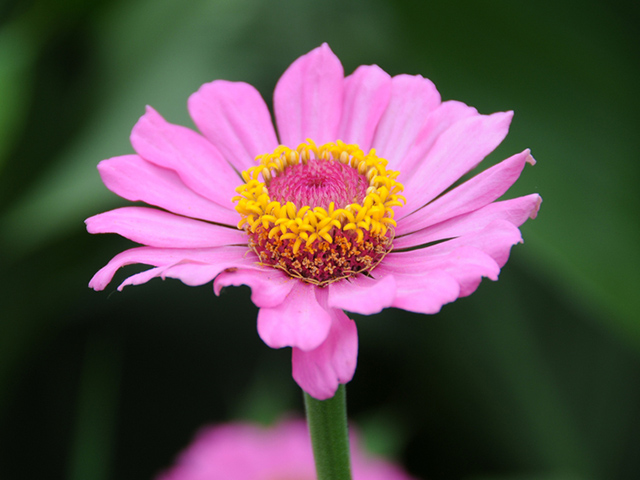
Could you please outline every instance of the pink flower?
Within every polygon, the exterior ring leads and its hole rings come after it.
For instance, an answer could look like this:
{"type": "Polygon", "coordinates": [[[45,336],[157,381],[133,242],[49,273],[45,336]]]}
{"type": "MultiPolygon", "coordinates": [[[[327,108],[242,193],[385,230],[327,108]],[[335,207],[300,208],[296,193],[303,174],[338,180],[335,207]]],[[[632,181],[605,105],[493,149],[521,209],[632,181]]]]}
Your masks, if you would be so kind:
{"type": "MultiPolygon", "coordinates": [[[[198,434],[193,442],[178,458],[175,466],[158,476],[156,480],[273,480],[277,479],[304,480],[312,480],[316,478],[315,467],[309,434],[305,422],[301,420],[282,422],[269,428],[260,427],[246,423],[235,423],[205,428],[198,434]]],[[[364,455],[355,437],[351,435],[351,455],[352,471],[354,480],[411,480],[410,476],[397,467],[385,461],[364,455]]]]}
{"type": "Polygon", "coordinates": [[[390,306],[432,315],[445,304],[474,292],[484,276],[495,281],[513,246],[522,241],[518,227],[537,213],[541,200],[537,194],[497,201],[517,179],[526,163],[535,163],[527,149],[451,188],[459,179],[477,166],[506,137],[513,112],[480,115],[475,109],[457,101],[442,101],[433,83],[420,76],[390,76],[376,66],[362,66],[345,79],[341,63],[326,44],[297,59],[281,77],[274,92],[275,132],[266,103],[252,86],[239,82],[216,81],[204,85],[188,99],[189,112],[202,134],[167,122],[150,106],[132,130],[131,141],[136,154],[107,159],[97,166],[107,188],[130,201],[141,201],[158,208],[130,206],[100,214],[86,220],[89,233],[116,233],[144,245],[118,254],[91,279],[90,287],[102,291],[120,267],[137,262],[154,267],[129,277],[119,287],[142,284],[155,277],[180,279],[188,285],[201,285],[213,280],[216,294],[227,285],[249,285],[254,303],[260,308],[257,323],[259,335],[271,348],[292,347],[293,377],[306,392],[319,399],[331,398],[339,383],[349,382],[355,371],[358,347],[356,325],[342,310],[368,315],[390,306]]]}

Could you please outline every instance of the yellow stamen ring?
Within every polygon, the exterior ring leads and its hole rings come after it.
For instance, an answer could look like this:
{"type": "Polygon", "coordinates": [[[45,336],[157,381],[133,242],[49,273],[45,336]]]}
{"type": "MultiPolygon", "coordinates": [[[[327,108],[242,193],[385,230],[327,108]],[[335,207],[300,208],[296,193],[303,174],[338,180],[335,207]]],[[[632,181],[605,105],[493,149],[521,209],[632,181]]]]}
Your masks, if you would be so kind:
{"type": "Polygon", "coordinates": [[[393,229],[396,225],[393,209],[407,202],[401,194],[403,187],[396,179],[399,173],[386,169],[387,161],[377,156],[373,148],[366,156],[358,146],[340,141],[318,146],[310,139],[293,150],[281,144],[273,153],[261,155],[256,158],[259,164],[242,172],[243,184],[236,188],[238,195],[232,198],[241,217],[237,227],[248,231],[251,246],[264,264],[283,269],[291,276],[322,286],[337,280],[373,269],[392,247],[393,229]],[[296,205],[290,201],[282,203],[271,198],[268,187],[291,166],[311,164],[309,162],[337,162],[358,172],[366,186],[364,197],[345,205],[337,205],[333,200],[327,205],[296,205]]]}

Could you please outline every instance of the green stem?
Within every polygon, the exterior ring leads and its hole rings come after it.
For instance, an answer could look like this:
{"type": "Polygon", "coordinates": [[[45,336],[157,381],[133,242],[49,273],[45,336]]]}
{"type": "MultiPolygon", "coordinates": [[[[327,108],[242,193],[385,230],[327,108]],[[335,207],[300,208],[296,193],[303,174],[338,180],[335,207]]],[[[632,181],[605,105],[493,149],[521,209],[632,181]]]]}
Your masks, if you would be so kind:
{"type": "Polygon", "coordinates": [[[349,444],[346,405],[346,390],[344,385],[340,385],[334,397],[323,401],[317,400],[305,392],[304,394],[307,420],[312,442],[318,480],[351,480],[349,444]]]}

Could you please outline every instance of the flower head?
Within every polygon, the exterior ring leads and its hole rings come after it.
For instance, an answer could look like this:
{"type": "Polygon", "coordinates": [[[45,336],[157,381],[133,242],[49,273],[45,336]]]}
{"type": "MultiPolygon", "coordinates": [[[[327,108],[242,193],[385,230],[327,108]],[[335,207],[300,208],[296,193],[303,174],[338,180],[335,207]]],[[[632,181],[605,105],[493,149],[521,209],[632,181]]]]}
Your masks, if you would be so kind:
{"type": "Polygon", "coordinates": [[[517,179],[526,163],[535,163],[527,149],[454,186],[500,144],[508,132],[512,112],[481,115],[475,109],[457,101],[442,101],[432,82],[420,76],[390,76],[376,66],[362,66],[345,78],[340,62],[326,44],[297,59],[280,78],[274,94],[275,131],[268,108],[258,92],[247,83],[218,81],[204,85],[188,99],[189,112],[201,133],[169,123],[150,107],[134,127],[130,140],[136,153],[104,160],[98,167],[105,185],[120,196],[155,207],[125,207],[90,217],[86,222],[89,233],[117,233],[143,245],[117,254],[89,283],[96,290],[104,289],[119,267],[137,262],[154,267],[129,277],[119,286],[142,284],[155,277],[177,278],[189,285],[200,285],[213,281],[216,294],[227,285],[249,285],[253,302],[259,307],[258,332],[266,344],[273,348],[292,347],[293,377],[304,390],[318,399],[331,398],[339,383],[347,383],[354,374],[358,350],[356,326],[343,310],[367,315],[391,306],[421,313],[437,313],[444,304],[474,292],[483,276],[495,280],[513,245],[522,241],[518,227],[537,213],[541,200],[537,194],[497,201],[517,179]]]}
{"type": "MultiPolygon", "coordinates": [[[[247,480],[314,480],[316,476],[313,456],[309,434],[305,422],[301,420],[290,420],[281,422],[269,428],[260,427],[249,423],[232,423],[205,428],[199,432],[193,442],[178,458],[174,466],[158,476],[156,480],[216,480],[220,479],[247,480]]],[[[360,447],[356,437],[351,435],[351,459],[354,480],[411,480],[410,476],[394,465],[388,462],[365,455],[360,447]]]]}

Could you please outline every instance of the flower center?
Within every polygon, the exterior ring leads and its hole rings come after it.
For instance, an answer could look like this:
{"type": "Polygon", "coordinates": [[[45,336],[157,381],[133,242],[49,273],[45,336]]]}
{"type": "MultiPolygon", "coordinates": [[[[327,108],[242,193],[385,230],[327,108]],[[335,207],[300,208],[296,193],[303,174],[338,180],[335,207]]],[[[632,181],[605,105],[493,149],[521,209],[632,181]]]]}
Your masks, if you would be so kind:
{"type": "Polygon", "coordinates": [[[332,201],[339,208],[343,208],[353,203],[362,203],[366,195],[366,190],[369,186],[368,180],[355,169],[347,165],[334,161],[329,161],[313,158],[304,163],[294,164],[285,169],[280,175],[273,177],[268,187],[270,198],[284,204],[289,201],[297,205],[307,205],[312,208],[321,207],[328,210],[332,201]]]}
{"type": "Polygon", "coordinates": [[[237,187],[238,196],[232,198],[241,217],[238,227],[245,229],[249,236],[249,244],[258,256],[262,264],[281,269],[291,276],[312,284],[323,286],[335,281],[371,271],[392,248],[394,220],[393,207],[403,206],[402,185],[395,180],[399,172],[386,170],[387,161],[376,156],[373,148],[367,156],[356,146],[339,141],[318,146],[309,140],[293,150],[285,146],[279,146],[273,153],[257,156],[258,165],[241,173],[245,183],[237,187]]]}

